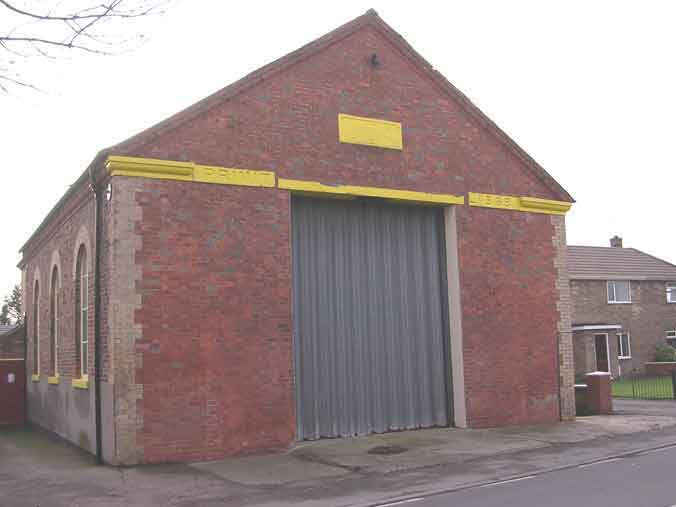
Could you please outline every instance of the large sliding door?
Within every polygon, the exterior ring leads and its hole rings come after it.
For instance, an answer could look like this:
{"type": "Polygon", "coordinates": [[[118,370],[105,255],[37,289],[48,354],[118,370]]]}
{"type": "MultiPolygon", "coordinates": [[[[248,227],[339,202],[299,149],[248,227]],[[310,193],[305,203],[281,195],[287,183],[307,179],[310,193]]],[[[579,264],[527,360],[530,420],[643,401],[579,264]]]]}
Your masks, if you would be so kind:
{"type": "Polygon", "coordinates": [[[448,369],[446,282],[441,260],[443,252],[442,208],[396,204],[375,200],[336,200],[294,197],[292,205],[295,376],[298,439],[313,439],[447,425],[449,420],[450,373],[448,369]]]}

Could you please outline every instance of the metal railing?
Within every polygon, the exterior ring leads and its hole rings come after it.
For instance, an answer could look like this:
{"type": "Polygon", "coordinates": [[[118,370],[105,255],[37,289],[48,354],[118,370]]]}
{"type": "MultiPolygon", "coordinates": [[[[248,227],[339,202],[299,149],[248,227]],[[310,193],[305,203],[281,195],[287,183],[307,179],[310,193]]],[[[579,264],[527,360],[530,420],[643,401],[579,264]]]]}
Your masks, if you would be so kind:
{"type": "Polygon", "coordinates": [[[670,375],[660,376],[650,376],[634,373],[614,379],[612,383],[612,397],[651,400],[676,400],[676,369],[670,375]]]}

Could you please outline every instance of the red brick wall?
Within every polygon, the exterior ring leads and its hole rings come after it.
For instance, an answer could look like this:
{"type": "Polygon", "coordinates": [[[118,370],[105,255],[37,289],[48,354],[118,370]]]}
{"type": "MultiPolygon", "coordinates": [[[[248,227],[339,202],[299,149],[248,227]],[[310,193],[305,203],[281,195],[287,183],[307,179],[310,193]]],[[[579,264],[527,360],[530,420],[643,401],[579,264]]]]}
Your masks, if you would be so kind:
{"type": "Polygon", "coordinates": [[[608,414],[612,414],[612,399],[611,378],[610,374],[600,375],[592,373],[585,376],[585,380],[587,387],[585,394],[586,409],[589,415],[608,414]]]}
{"type": "Polygon", "coordinates": [[[0,400],[1,405],[0,412],[0,426],[5,425],[19,425],[24,423],[25,405],[25,384],[26,378],[23,360],[13,361],[0,359],[0,400]],[[13,375],[12,383],[8,382],[13,375]]]}
{"type": "Polygon", "coordinates": [[[197,460],[283,447],[293,441],[295,432],[292,372],[289,218],[289,194],[272,190],[149,180],[143,182],[137,196],[143,215],[136,228],[142,237],[142,250],[135,256],[142,267],[142,280],[138,287],[143,303],[135,318],[143,327],[143,339],[135,345],[142,358],[142,368],[136,370],[136,383],[143,383],[142,411],[144,424],[137,443],[144,449],[145,462],[197,460]]]}
{"type": "Polygon", "coordinates": [[[554,282],[556,275],[553,263],[552,224],[549,216],[491,209],[464,207],[457,212],[460,283],[462,306],[466,399],[469,426],[476,427],[556,421],[559,416],[557,365],[557,323],[559,316],[554,305],[557,297],[554,282]]]}
{"type": "MultiPolygon", "coordinates": [[[[139,289],[143,299],[135,321],[143,328],[142,367],[135,374],[143,386],[141,442],[148,462],[210,458],[287,445],[294,437],[292,370],[288,193],[280,191],[146,180],[137,196],[144,213],[137,226],[143,246],[136,259],[143,269],[139,289]]],[[[273,170],[284,177],[458,194],[474,191],[556,198],[510,151],[429,80],[371,27],[332,45],[328,49],[259,84],[127,154],[233,167],[273,170]],[[400,121],[404,130],[404,152],[338,143],[337,116],[339,112],[400,121]],[[382,66],[374,72],[365,61],[376,51],[382,66]]],[[[554,232],[549,216],[463,207],[458,212],[465,362],[469,424],[475,426],[553,421],[558,417],[556,354],[557,318],[552,238],[554,232]]]]}

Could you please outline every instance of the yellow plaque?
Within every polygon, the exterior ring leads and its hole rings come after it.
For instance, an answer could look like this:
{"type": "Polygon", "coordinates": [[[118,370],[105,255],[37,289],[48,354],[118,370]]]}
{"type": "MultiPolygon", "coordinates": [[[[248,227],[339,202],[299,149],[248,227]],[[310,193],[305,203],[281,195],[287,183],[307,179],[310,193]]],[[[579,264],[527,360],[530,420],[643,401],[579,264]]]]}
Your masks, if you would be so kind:
{"type": "Polygon", "coordinates": [[[399,150],[403,150],[402,132],[402,128],[400,123],[370,118],[339,114],[338,118],[340,142],[344,143],[357,144],[399,150]]]}

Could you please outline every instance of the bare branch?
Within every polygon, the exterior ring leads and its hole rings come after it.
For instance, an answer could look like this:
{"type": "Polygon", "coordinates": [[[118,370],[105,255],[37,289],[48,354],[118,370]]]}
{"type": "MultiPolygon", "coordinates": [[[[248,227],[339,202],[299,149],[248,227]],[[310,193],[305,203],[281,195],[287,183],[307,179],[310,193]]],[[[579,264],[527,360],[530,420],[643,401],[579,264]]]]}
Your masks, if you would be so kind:
{"type": "Polygon", "coordinates": [[[7,84],[38,89],[16,72],[1,68],[3,61],[13,66],[22,61],[26,65],[28,59],[36,57],[54,60],[65,57],[69,51],[98,55],[123,54],[138,47],[143,41],[143,34],[124,36],[110,32],[111,22],[117,19],[117,23],[134,24],[136,19],[153,14],[159,14],[174,0],[63,0],[48,2],[41,0],[25,1],[20,8],[14,0],[0,0],[0,11],[10,12],[9,19],[17,18],[17,23],[8,33],[0,34],[0,75],[2,90],[7,91],[7,84]],[[11,57],[3,58],[3,52],[11,57]]]}
{"type": "Polygon", "coordinates": [[[101,4],[95,7],[86,8],[69,15],[61,16],[50,14],[43,15],[30,12],[17,8],[5,0],[0,0],[0,5],[18,14],[42,21],[64,21],[83,20],[95,18],[100,18],[105,16],[121,18],[135,18],[145,16],[155,11],[159,8],[158,3],[149,7],[136,12],[134,10],[122,11],[117,10],[117,6],[121,4],[124,0],[116,0],[107,4],[101,4]]]}
{"type": "Polygon", "coordinates": [[[35,91],[42,92],[42,90],[32,84],[28,82],[17,79],[1,74],[0,75],[0,88],[4,93],[9,93],[7,87],[3,85],[2,81],[6,81],[18,86],[22,87],[29,88],[35,91]]]}
{"type": "Polygon", "coordinates": [[[43,39],[28,37],[0,37],[0,43],[15,42],[23,42],[31,44],[42,44],[51,46],[55,46],[67,49],[76,49],[95,54],[111,54],[106,52],[75,44],[43,39]]]}

